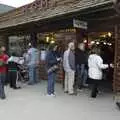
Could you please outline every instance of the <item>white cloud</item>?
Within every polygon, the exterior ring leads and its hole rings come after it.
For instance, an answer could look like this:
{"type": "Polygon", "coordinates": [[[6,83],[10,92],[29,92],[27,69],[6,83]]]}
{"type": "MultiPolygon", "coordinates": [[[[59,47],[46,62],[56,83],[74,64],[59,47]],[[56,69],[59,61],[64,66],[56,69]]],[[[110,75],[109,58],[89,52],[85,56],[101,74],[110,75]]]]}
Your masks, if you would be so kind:
{"type": "Polygon", "coordinates": [[[36,0],[0,0],[0,3],[12,6],[17,7],[19,7],[32,2],[36,0]]]}

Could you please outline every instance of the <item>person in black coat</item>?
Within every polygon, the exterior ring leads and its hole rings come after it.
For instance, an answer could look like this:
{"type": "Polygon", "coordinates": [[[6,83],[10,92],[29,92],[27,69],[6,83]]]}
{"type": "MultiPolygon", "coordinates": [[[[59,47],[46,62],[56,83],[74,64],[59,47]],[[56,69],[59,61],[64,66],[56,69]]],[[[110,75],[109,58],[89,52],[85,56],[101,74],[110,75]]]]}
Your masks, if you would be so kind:
{"type": "Polygon", "coordinates": [[[8,59],[8,75],[10,83],[10,87],[14,89],[20,89],[20,87],[17,87],[16,81],[17,83],[17,76],[18,78],[17,73],[18,69],[18,65],[17,61],[19,60],[18,57],[17,58],[15,53],[12,53],[11,57],[8,59]]]}
{"type": "Polygon", "coordinates": [[[75,53],[75,57],[76,71],[76,83],[77,81],[76,85],[77,84],[79,88],[80,89],[85,86],[87,86],[86,82],[87,80],[87,75],[88,77],[87,72],[87,66],[88,62],[87,64],[88,58],[88,56],[86,52],[85,51],[85,47],[84,43],[80,43],[78,46],[78,48],[76,48],[75,53]]]}

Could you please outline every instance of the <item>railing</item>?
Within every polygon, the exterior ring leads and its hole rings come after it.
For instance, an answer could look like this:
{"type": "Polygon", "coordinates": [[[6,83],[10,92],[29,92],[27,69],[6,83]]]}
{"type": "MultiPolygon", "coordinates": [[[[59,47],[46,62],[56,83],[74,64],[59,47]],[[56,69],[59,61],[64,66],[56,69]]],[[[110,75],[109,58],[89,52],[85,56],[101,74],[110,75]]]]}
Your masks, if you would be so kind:
{"type": "MultiPolygon", "coordinates": [[[[8,12],[0,15],[0,29],[6,27],[6,25],[8,25],[10,21],[11,27],[13,23],[16,24],[17,24],[17,20],[19,24],[19,21],[23,19],[25,22],[25,20],[28,16],[28,19],[30,17],[34,17],[32,16],[36,13],[39,13],[39,17],[41,12],[42,15],[43,13],[44,12],[50,9],[55,8],[62,6],[66,6],[66,7],[70,5],[68,4],[72,4],[73,5],[79,3],[78,5],[81,7],[83,7],[87,5],[90,7],[92,6],[90,5],[95,5],[96,3],[96,5],[100,3],[110,2],[112,0],[36,0],[36,1],[32,3],[21,7],[8,12]]],[[[28,20],[27,18],[26,22],[28,22],[28,20]]]]}

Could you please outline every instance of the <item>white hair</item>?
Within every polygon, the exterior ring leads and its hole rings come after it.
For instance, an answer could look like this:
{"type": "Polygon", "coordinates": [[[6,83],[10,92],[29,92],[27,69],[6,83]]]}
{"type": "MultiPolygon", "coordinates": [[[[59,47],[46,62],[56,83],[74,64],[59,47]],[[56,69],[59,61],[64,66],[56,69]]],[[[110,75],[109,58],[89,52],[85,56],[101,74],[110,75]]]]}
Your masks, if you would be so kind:
{"type": "Polygon", "coordinates": [[[74,42],[70,42],[68,45],[68,48],[72,48],[70,47],[74,46],[74,42]]]}

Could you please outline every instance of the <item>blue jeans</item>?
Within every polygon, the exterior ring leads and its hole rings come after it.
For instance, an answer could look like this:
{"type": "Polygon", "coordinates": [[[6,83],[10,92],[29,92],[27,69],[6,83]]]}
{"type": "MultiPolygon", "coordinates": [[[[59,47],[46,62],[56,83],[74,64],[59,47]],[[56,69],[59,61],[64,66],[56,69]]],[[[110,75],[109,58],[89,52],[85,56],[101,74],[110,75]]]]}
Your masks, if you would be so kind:
{"type": "Polygon", "coordinates": [[[36,79],[36,66],[29,66],[29,84],[35,84],[37,82],[36,79]]]}
{"type": "Polygon", "coordinates": [[[54,94],[55,83],[56,77],[56,73],[54,72],[52,72],[48,74],[48,93],[49,95],[54,94]]]}
{"type": "Polygon", "coordinates": [[[5,74],[1,73],[0,74],[0,98],[4,98],[5,97],[5,93],[4,88],[5,81],[6,77],[5,79],[5,74]]]}
{"type": "Polygon", "coordinates": [[[80,64],[82,65],[77,65],[77,78],[79,82],[79,86],[81,89],[81,87],[86,85],[88,75],[87,71],[85,67],[85,64],[80,64]]]}

